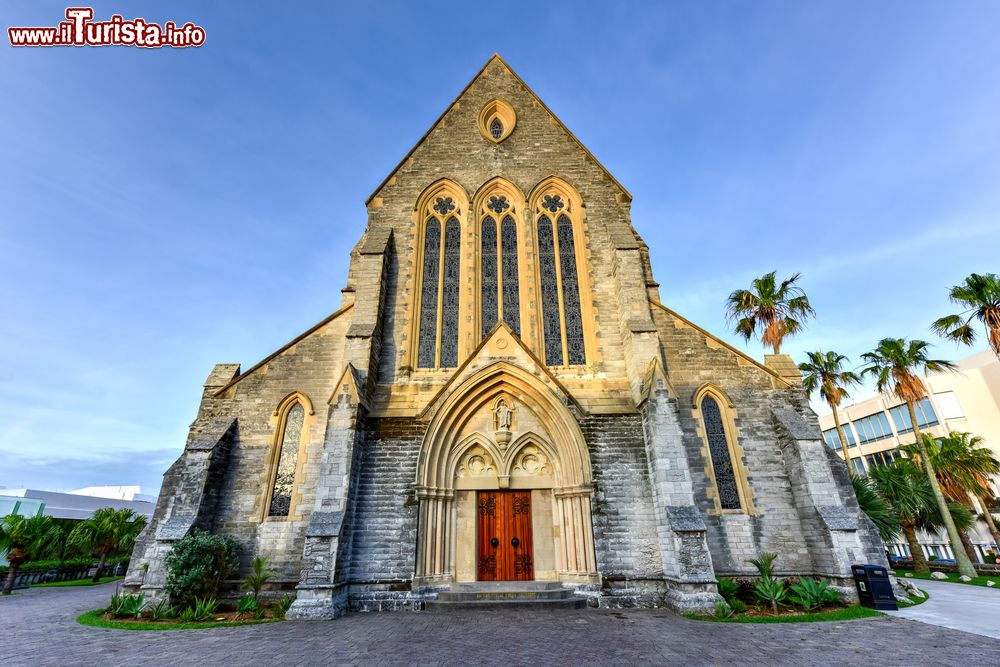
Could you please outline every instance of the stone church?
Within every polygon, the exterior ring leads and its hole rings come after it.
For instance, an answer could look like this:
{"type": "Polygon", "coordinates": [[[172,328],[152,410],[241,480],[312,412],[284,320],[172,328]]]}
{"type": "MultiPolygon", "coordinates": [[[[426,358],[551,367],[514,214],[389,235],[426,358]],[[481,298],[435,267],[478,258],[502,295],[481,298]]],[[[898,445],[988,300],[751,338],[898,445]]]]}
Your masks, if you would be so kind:
{"type": "Polygon", "coordinates": [[[883,547],[869,520],[859,510],[843,463],[824,445],[792,359],[776,354],[759,363],[664,305],[650,266],[649,249],[630,223],[630,195],[499,56],[493,56],[367,200],[368,224],[352,253],[340,309],[244,372],[237,364],[219,364],[209,374],[184,452],[165,474],[156,514],[135,548],[125,585],[154,597],[163,595],[165,557],[173,542],[195,528],[230,535],[242,543],[243,576],[254,554],[267,555],[278,574],[275,584],[297,593],[290,617],[331,619],[346,610],[422,609],[463,591],[480,600],[484,591],[524,593],[606,606],[667,606],[681,610],[710,609],[718,598],[715,577],[755,573],[748,560],[767,550],[778,553],[777,574],[826,576],[848,586],[851,562],[885,563],[883,547]]]}

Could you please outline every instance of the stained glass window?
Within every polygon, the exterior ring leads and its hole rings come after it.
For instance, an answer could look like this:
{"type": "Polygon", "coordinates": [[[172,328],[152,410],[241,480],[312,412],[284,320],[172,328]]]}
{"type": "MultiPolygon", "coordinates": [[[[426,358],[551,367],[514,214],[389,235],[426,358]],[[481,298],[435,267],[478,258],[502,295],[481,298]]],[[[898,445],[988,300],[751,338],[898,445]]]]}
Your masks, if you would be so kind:
{"type": "Polygon", "coordinates": [[[431,218],[426,222],[425,232],[419,337],[418,368],[435,368],[436,358],[437,308],[439,279],[440,251],[440,224],[437,219],[431,218]]]}
{"type": "Polygon", "coordinates": [[[444,368],[456,367],[458,363],[458,338],[459,318],[461,239],[461,225],[454,216],[447,221],[445,229],[445,246],[444,250],[441,343],[440,366],[444,368]]]}
{"type": "Polygon", "coordinates": [[[711,396],[705,396],[701,402],[701,412],[704,423],[719,498],[722,509],[742,509],[729,445],[720,408],[716,400],[711,396]]]}
{"type": "Polygon", "coordinates": [[[550,219],[543,215],[538,219],[538,255],[543,316],[543,328],[546,365],[563,365],[563,359],[555,251],[552,224],[550,219]]]}
{"type": "Polygon", "coordinates": [[[482,337],[488,335],[498,321],[498,277],[497,254],[497,230],[496,221],[488,215],[483,221],[481,227],[481,309],[482,337]]]}
{"type": "Polygon", "coordinates": [[[518,269],[518,255],[517,226],[512,217],[508,216],[503,219],[501,227],[501,240],[503,300],[503,319],[517,335],[520,335],[519,284],[518,269]]]}
{"type": "Polygon", "coordinates": [[[491,136],[495,139],[500,139],[504,132],[504,128],[503,124],[499,118],[494,118],[490,124],[490,128],[489,128],[491,136]]]}
{"type": "Polygon", "coordinates": [[[573,229],[572,221],[567,216],[563,215],[558,218],[557,228],[564,308],[564,315],[566,330],[567,359],[569,364],[586,364],[584,338],[577,273],[573,229]]]}
{"type": "Polygon", "coordinates": [[[301,404],[296,403],[287,413],[284,429],[280,439],[276,445],[278,449],[276,465],[276,471],[269,509],[268,516],[288,516],[289,514],[299,447],[304,420],[304,410],[301,404]]]}

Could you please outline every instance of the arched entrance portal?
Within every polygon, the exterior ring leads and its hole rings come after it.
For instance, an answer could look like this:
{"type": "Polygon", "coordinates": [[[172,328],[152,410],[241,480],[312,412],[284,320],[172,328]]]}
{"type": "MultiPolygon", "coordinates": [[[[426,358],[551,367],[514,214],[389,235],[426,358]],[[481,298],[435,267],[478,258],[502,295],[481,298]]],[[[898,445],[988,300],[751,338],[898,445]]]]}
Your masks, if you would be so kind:
{"type": "Polygon", "coordinates": [[[591,469],[585,441],[573,415],[545,383],[514,364],[500,360],[470,376],[451,391],[435,411],[420,451],[415,488],[420,503],[415,585],[483,580],[514,579],[552,580],[583,583],[598,582],[590,507],[591,469]]]}

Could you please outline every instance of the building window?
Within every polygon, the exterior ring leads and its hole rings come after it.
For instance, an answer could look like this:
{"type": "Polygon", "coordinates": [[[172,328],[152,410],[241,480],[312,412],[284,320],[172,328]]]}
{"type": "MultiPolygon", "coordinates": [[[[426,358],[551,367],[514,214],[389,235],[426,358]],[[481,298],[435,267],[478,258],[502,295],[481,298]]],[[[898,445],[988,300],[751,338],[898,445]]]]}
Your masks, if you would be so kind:
{"type": "Polygon", "coordinates": [[[893,433],[886,415],[883,411],[878,413],[852,422],[853,427],[857,432],[861,443],[864,444],[882,439],[893,437],[893,433]]]}
{"type": "MultiPolygon", "coordinates": [[[[830,448],[837,451],[841,451],[841,443],[836,428],[832,428],[822,432],[824,439],[830,448]]],[[[857,445],[853,432],[848,423],[843,423],[842,428],[848,448],[856,447],[857,445]]]]}
{"type": "Polygon", "coordinates": [[[965,415],[954,391],[950,391],[935,394],[935,399],[940,410],[942,419],[962,419],[965,415]]]}
{"type": "Polygon", "coordinates": [[[436,348],[439,277],[441,254],[441,243],[440,222],[435,218],[430,218],[425,225],[420,324],[419,336],[420,340],[418,363],[419,368],[432,368],[436,366],[436,348]]]}
{"type": "Polygon", "coordinates": [[[701,399],[700,408],[720,505],[723,510],[740,510],[742,507],[729,439],[720,407],[716,399],[709,394],[701,399]]]}
{"type": "Polygon", "coordinates": [[[288,517],[290,510],[299,450],[304,423],[305,411],[301,403],[295,402],[284,414],[279,423],[279,436],[275,442],[274,471],[267,516],[276,517],[288,517]]]}
{"type": "Polygon", "coordinates": [[[439,333],[441,341],[439,367],[452,368],[458,366],[458,335],[459,323],[461,236],[461,227],[457,219],[453,217],[446,222],[443,259],[443,271],[444,281],[442,295],[441,327],[439,333]]]}
{"type": "MultiPolygon", "coordinates": [[[[539,270],[541,281],[545,359],[547,365],[581,365],[586,363],[586,357],[573,223],[565,213],[558,216],[554,232],[551,217],[544,213],[538,219],[539,270]]],[[[564,205],[559,195],[545,197],[541,206],[550,212],[559,210],[564,205]]]]}
{"type": "Polygon", "coordinates": [[[851,465],[856,475],[865,475],[866,471],[863,463],[860,457],[851,457],[851,465]]]}
{"type": "MultiPolygon", "coordinates": [[[[913,407],[918,421],[918,425],[922,428],[937,425],[938,421],[937,417],[929,400],[925,398],[920,401],[913,407]]],[[[913,429],[909,414],[908,407],[904,404],[890,409],[889,411],[892,416],[896,429],[899,434],[911,433],[913,429]]]]}
{"type": "Polygon", "coordinates": [[[869,467],[876,467],[888,465],[898,459],[902,458],[902,454],[897,448],[866,455],[865,458],[869,467]]]}
{"type": "MultiPolygon", "coordinates": [[[[449,368],[457,366],[460,287],[461,225],[458,219],[452,215],[446,218],[442,235],[442,221],[435,216],[425,220],[420,298],[420,308],[417,361],[418,368],[449,368]]],[[[456,209],[451,197],[438,197],[431,208],[443,217],[456,209]]]]}
{"type": "MultiPolygon", "coordinates": [[[[486,215],[481,224],[481,331],[484,338],[499,321],[504,321],[519,337],[521,332],[518,254],[518,230],[516,221],[509,215],[504,216],[499,226],[493,215],[486,215]]],[[[487,207],[494,211],[507,209],[506,197],[492,197],[487,207]]]]}

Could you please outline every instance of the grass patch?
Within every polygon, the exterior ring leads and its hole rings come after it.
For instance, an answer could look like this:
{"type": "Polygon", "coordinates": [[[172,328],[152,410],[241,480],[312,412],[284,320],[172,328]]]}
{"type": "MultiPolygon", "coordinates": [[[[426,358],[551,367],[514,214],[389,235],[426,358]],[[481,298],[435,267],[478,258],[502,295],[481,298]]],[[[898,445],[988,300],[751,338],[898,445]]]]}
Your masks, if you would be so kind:
{"type": "Polygon", "coordinates": [[[284,619],[268,619],[241,621],[214,621],[185,623],[168,621],[162,622],[148,622],[120,621],[103,618],[106,609],[97,609],[80,615],[76,620],[82,625],[93,627],[143,631],[188,630],[250,625],[275,622],[284,619]]]}
{"type": "Polygon", "coordinates": [[[45,587],[64,587],[97,585],[119,580],[124,578],[121,576],[113,576],[109,577],[101,577],[99,581],[95,583],[91,578],[64,581],[60,582],[55,582],[32,584],[30,588],[45,587]]]}
{"type": "Polygon", "coordinates": [[[911,597],[910,599],[915,601],[911,602],[907,602],[904,600],[897,600],[897,603],[900,609],[905,609],[914,607],[924,603],[930,598],[929,594],[925,589],[920,589],[924,596],[923,598],[917,597],[911,597]]]}
{"type": "MultiPolygon", "coordinates": [[[[969,582],[959,581],[959,573],[944,573],[949,578],[940,581],[948,581],[948,582],[986,587],[988,581],[992,581],[997,589],[1000,589],[1000,576],[976,576],[969,582]]],[[[918,579],[935,581],[939,581],[931,578],[930,573],[918,573],[911,570],[897,569],[896,572],[898,577],[903,577],[909,579],[918,579]],[[909,572],[912,576],[906,576],[909,572]]]]}
{"type": "Polygon", "coordinates": [[[771,616],[760,615],[750,616],[742,614],[726,618],[693,614],[684,614],[685,617],[694,620],[727,623],[761,623],[765,624],[843,621],[882,616],[881,612],[862,606],[853,606],[824,612],[795,614],[771,616]]]}

